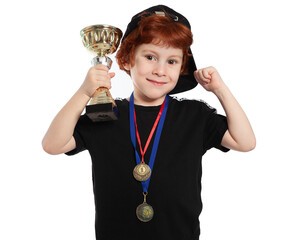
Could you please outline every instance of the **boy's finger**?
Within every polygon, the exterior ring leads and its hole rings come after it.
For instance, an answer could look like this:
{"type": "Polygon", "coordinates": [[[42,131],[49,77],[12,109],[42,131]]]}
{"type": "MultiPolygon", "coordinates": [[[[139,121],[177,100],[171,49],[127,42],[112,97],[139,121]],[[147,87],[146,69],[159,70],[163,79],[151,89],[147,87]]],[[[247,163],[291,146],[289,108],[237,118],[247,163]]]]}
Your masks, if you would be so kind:
{"type": "Polygon", "coordinates": [[[208,71],[209,70],[203,69],[202,73],[204,77],[204,78],[209,79],[211,79],[211,77],[208,71]]]}
{"type": "Polygon", "coordinates": [[[103,70],[108,71],[109,70],[107,66],[102,64],[98,64],[93,67],[97,70],[103,70]]]}
{"type": "Polygon", "coordinates": [[[109,74],[110,78],[112,78],[116,75],[114,74],[116,73],[112,72],[110,73],[109,74]]]}

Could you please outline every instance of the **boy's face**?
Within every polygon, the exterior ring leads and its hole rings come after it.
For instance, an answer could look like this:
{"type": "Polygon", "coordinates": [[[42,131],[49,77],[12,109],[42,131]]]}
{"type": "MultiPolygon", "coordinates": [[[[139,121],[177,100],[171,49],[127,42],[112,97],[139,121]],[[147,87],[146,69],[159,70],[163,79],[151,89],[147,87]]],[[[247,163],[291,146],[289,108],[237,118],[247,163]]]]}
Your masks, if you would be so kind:
{"type": "Polygon", "coordinates": [[[183,57],[183,53],[182,49],[157,45],[151,43],[149,44],[142,44],[137,47],[134,54],[134,67],[129,63],[124,66],[126,70],[129,70],[134,86],[134,95],[136,104],[145,105],[161,105],[167,93],[168,94],[176,85],[180,74],[183,57]]]}

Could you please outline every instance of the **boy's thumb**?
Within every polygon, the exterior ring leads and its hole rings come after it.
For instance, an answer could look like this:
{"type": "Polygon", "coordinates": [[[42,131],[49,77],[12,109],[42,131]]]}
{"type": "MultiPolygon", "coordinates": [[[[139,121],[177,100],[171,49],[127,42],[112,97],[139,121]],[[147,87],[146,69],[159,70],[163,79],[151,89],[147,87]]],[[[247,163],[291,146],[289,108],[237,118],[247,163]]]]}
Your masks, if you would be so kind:
{"type": "Polygon", "coordinates": [[[109,76],[112,78],[116,75],[114,74],[116,73],[112,72],[108,74],[110,75],[109,76]]]}

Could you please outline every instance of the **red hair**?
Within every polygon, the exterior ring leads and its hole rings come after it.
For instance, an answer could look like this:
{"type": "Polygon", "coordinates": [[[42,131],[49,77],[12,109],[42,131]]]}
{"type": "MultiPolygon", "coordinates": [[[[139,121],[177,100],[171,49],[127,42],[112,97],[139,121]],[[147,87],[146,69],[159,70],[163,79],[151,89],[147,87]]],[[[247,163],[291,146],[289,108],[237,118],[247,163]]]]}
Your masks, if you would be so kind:
{"type": "Polygon", "coordinates": [[[116,59],[120,69],[126,71],[129,75],[129,71],[124,68],[124,65],[130,63],[131,66],[134,66],[134,54],[135,50],[139,45],[144,44],[153,43],[153,44],[182,49],[183,53],[183,61],[181,69],[181,73],[183,74],[187,72],[187,64],[188,56],[190,56],[189,49],[193,41],[193,37],[190,29],[184,25],[175,21],[171,18],[167,16],[163,16],[154,14],[147,17],[143,17],[140,21],[138,27],[131,32],[123,41],[116,55],[116,59]]]}

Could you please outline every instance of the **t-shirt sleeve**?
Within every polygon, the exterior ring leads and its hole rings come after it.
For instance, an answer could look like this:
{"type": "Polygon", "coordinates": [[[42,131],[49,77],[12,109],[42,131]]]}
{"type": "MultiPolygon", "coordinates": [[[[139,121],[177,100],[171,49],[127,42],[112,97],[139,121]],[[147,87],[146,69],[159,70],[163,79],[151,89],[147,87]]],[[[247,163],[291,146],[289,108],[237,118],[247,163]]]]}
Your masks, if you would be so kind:
{"type": "Polygon", "coordinates": [[[206,121],[206,122],[204,130],[204,137],[203,141],[204,145],[204,150],[206,151],[214,147],[224,152],[228,152],[230,149],[226,148],[221,145],[222,140],[225,133],[228,129],[227,118],[224,116],[219,114],[218,115],[216,110],[207,106],[208,115],[206,121]]]}
{"type": "Polygon", "coordinates": [[[79,119],[75,127],[73,134],[74,140],[75,138],[76,148],[70,151],[65,153],[65,154],[69,156],[74,155],[87,149],[86,147],[86,143],[84,139],[84,133],[83,135],[84,127],[85,117],[83,114],[79,119]]]}

